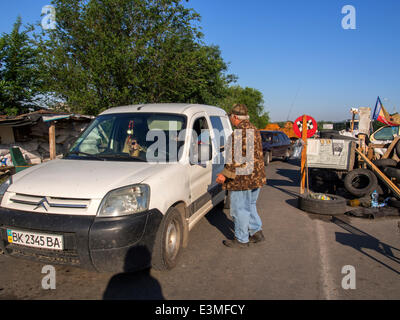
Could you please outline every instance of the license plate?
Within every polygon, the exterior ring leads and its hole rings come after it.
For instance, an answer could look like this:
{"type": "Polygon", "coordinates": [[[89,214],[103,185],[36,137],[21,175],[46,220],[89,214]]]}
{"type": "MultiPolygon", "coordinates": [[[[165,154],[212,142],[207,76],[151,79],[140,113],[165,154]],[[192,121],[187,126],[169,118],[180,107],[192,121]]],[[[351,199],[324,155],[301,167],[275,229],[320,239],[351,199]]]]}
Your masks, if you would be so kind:
{"type": "Polygon", "coordinates": [[[56,250],[63,250],[63,236],[59,235],[41,234],[42,233],[29,232],[11,229],[7,229],[8,243],[16,244],[31,247],[42,248],[56,250]]]}

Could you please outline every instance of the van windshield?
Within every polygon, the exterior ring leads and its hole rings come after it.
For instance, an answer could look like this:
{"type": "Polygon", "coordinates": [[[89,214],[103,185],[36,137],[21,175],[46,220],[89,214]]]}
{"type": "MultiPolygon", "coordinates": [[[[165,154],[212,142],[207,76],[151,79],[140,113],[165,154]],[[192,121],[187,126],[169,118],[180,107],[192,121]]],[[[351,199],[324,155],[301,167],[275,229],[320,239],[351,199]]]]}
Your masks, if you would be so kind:
{"type": "Polygon", "coordinates": [[[184,139],[180,133],[186,128],[186,118],[181,115],[170,114],[140,113],[126,113],[124,114],[110,114],[97,117],[76,141],[64,158],[67,159],[77,159],[111,161],[145,161],[147,162],[178,161],[184,143],[184,139]]]}

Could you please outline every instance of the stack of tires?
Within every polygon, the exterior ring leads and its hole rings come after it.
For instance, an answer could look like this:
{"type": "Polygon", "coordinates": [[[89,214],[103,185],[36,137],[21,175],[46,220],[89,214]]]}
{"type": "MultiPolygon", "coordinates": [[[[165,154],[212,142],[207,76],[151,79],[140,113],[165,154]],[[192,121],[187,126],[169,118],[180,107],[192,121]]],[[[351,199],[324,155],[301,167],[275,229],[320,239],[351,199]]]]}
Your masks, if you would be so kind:
{"type": "MultiPolygon", "coordinates": [[[[311,178],[313,190],[317,192],[322,192],[331,200],[325,200],[315,199],[315,194],[311,195],[307,193],[299,196],[298,208],[309,213],[313,213],[323,215],[340,215],[347,212],[347,200],[343,197],[330,193],[326,193],[333,186],[340,180],[334,171],[323,169],[312,170],[311,178]]],[[[342,182],[344,187],[350,195],[356,198],[370,197],[373,191],[379,189],[378,180],[374,173],[371,170],[359,168],[351,171],[347,173],[342,182]]]]}
{"type": "MultiPolygon", "coordinates": [[[[379,181],[375,173],[370,170],[366,169],[356,169],[349,172],[344,179],[344,186],[349,193],[358,198],[369,197],[375,189],[381,197],[382,196],[385,198],[390,196],[390,191],[388,187],[384,184],[379,181]]],[[[375,160],[374,163],[388,178],[397,178],[400,182],[400,172],[399,163],[393,159],[381,159],[379,160],[375,160]]],[[[396,200],[391,200],[389,205],[397,207],[400,207],[400,201],[396,200]]]]}
{"type": "MultiPolygon", "coordinates": [[[[388,178],[393,179],[393,178],[399,181],[400,181],[400,163],[399,163],[393,159],[383,159],[375,161],[375,163],[384,173],[388,178]]],[[[394,198],[390,198],[388,204],[389,206],[397,208],[400,208],[400,201],[394,198]]],[[[400,145],[399,142],[396,146],[396,152],[399,156],[400,154],[400,145]]]]}

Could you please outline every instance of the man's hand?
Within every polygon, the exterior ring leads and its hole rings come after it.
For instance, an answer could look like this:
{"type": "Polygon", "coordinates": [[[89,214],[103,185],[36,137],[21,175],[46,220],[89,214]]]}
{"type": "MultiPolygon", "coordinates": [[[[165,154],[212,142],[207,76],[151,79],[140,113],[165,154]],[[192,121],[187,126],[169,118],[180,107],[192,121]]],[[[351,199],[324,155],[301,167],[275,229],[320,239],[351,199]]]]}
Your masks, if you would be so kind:
{"type": "Polygon", "coordinates": [[[226,178],[224,175],[220,174],[218,174],[217,177],[216,182],[219,184],[223,184],[225,182],[226,178]]]}

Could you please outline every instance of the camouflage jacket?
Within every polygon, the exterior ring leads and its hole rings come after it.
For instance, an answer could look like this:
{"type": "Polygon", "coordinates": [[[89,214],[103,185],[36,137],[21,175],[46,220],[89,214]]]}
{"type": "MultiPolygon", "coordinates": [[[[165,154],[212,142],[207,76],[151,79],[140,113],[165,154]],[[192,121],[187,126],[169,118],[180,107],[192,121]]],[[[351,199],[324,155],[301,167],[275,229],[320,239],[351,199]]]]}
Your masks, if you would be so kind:
{"type": "Polygon", "coordinates": [[[222,189],[235,191],[246,190],[252,190],[261,187],[266,184],[266,178],[261,137],[258,129],[247,120],[243,120],[234,131],[227,144],[227,157],[224,169],[221,173],[226,179],[222,189]]]}

